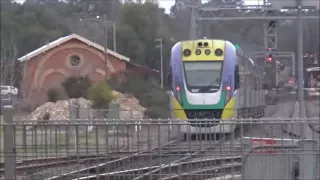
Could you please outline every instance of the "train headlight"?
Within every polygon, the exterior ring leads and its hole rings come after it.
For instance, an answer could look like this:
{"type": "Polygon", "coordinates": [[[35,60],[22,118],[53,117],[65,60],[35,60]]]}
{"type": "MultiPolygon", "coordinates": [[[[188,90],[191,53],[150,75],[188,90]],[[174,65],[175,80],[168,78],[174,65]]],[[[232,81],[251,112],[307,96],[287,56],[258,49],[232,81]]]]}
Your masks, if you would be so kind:
{"type": "Polygon", "coordinates": [[[191,55],[191,51],[192,50],[186,49],[183,51],[183,55],[187,57],[191,55]]]}
{"type": "Polygon", "coordinates": [[[228,91],[232,90],[231,89],[231,88],[228,84],[226,87],[227,92],[228,91]]]}
{"type": "Polygon", "coordinates": [[[216,49],[215,51],[215,55],[218,56],[222,56],[223,55],[223,51],[220,49],[216,49]]]}
{"type": "Polygon", "coordinates": [[[226,88],[226,99],[225,103],[229,103],[228,102],[231,98],[231,86],[227,85],[226,88]]]}
{"type": "Polygon", "coordinates": [[[176,95],[177,93],[176,97],[179,103],[182,104],[181,90],[179,86],[177,86],[176,89],[176,95]]]}
{"type": "Polygon", "coordinates": [[[201,54],[201,50],[199,49],[198,49],[195,51],[196,55],[200,55],[201,54]]]}
{"type": "Polygon", "coordinates": [[[208,49],[206,49],[205,52],[206,55],[208,55],[212,52],[208,49]]]}

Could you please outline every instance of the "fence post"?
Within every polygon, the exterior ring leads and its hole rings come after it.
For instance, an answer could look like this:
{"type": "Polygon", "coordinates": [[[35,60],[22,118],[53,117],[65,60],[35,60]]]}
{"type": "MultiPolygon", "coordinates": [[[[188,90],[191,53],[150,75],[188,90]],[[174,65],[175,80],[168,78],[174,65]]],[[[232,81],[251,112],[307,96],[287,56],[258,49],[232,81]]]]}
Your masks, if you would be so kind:
{"type": "Polygon", "coordinates": [[[317,179],[318,174],[318,166],[319,166],[317,149],[318,149],[317,143],[319,143],[317,141],[313,140],[300,140],[298,143],[299,146],[301,150],[300,156],[299,171],[299,179],[317,179]]]}
{"type": "Polygon", "coordinates": [[[4,179],[7,180],[14,180],[15,178],[16,162],[16,158],[14,142],[14,129],[12,124],[13,122],[13,112],[14,110],[12,106],[7,106],[9,107],[4,107],[3,109],[4,129],[4,179]]]}
{"type": "Polygon", "coordinates": [[[69,103],[69,119],[68,124],[70,124],[66,126],[66,133],[67,142],[66,140],[67,152],[66,152],[68,155],[69,151],[69,146],[72,147],[72,138],[74,138],[74,145],[76,151],[77,147],[77,144],[76,146],[77,139],[75,131],[75,125],[77,118],[77,104],[74,100],[70,100],[69,103]]]}
{"type": "MultiPolygon", "coordinates": [[[[107,121],[109,119],[113,121],[113,123],[115,123],[114,120],[119,119],[120,119],[120,104],[116,103],[110,103],[109,106],[108,114],[107,115],[107,119],[106,117],[107,121]]],[[[117,131],[115,129],[115,125],[112,125],[112,130],[113,132],[117,131]]]]}

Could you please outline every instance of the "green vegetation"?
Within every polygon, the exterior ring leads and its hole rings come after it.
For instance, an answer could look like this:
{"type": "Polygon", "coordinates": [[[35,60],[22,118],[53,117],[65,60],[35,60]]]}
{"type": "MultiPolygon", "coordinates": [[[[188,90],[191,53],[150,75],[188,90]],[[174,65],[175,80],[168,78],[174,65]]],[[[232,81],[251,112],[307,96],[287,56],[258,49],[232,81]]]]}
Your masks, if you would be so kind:
{"type": "Polygon", "coordinates": [[[88,76],[72,76],[63,81],[61,85],[63,86],[66,93],[69,98],[79,98],[81,97],[86,98],[88,94],[88,89],[92,84],[88,76]]]}
{"type": "Polygon", "coordinates": [[[112,91],[112,90],[107,83],[103,82],[101,82],[95,84],[88,89],[88,99],[92,101],[92,108],[97,109],[108,109],[109,104],[114,98],[112,91]]]}
{"type": "Polygon", "coordinates": [[[158,84],[153,83],[152,78],[146,79],[136,73],[129,72],[124,75],[128,78],[125,83],[121,85],[115,79],[117,78],[110,79],[108,83],[116,90],[123,93],[131,94],[137,98],[142,106],[146,108],[145,115],[150,118],[167,118],[170,116],[169,105],[169,98],[165,91],[167,89],[161,89],[158,84]]]}
{"type": "MultiPolygon", "coordinates": [[[[163,38],[163,63],[164,75],[169,69],[170,49],[177,41],[188,39],[190,26],[190,10],[172,6],[170,15],[164,13],[164,9],[160,8],[155,4],[148,2],[142,4],[132,3],[121,4],[119,0],[70,0],[66,3],[55,0],[37,0],[33,3],[27,3],[23,5],[12,3],[8,0],[1,0],[1,53],[0,81],[4,84],[8,84],[13,80],[15,86],[19,88],[22,68],[16,59],[60,37],[75,33],[104,46],[105,40],[103,25],[92,21],[80,21],[80,19],[92,19],[105,14],[108,20],[116,21],[117,52],[130,58],[132,63],[143,65],[155,69],[160,69],[160,60],[159,49],[155,48],[156,44],[155,39],[163,38]]],[[[262,24],[260,20],[244,21],[211,22],[205,21],[199,23],[201,36],[211,38],[226,39],[240,46],[245,51],[257,51],[262,49],[255,49],[263,45],[263,32],[261,28],[262,24]]],[[[152,83],[133,80],[134,82],[116,87],[110,84],[112,88],[130,92],[140,100],[142,104],[151,109],[158,109],[162,111],[168,111],[164,107],[166,97],[165,92],[152,83]]],[[[278,36],[278,49],[284,52],[296,52],[296,32],[291,30],[296,26],[295,21],[287,21],[279,23],[278,36]]],[[[304,45],[305,53],[317,53],[319,49],[319,21],[309,20],[304,23],[304,45]]],[[[230,1],[212,0],[203,6],[235,5],[239,7],[243,5],[243,0],[230,1]]],[[[70,97],[78,97],[87,96],[87,92],[67,88],[66,94],[70,97]]],[[[253,12],[246,12],[240,10],[236,12],[225,12],[237,17],[244,13],[248,16],[256,14],[253,12]]],[[[113,38],[108,38],[108,48],[113,49],[113,38]]],[[[113,37],[112,25],[108,27],[108,37],[113,37]]],[[[317,14],[317,11],[309,11],[305,13],[317,14]]],[[[85,90],[92,86],[87,84],[85,90]]],[[[164,78],[165,84],[168,78],[164,78]]],[[[81,87],[74,84],[72,86],[81,87]]]]}

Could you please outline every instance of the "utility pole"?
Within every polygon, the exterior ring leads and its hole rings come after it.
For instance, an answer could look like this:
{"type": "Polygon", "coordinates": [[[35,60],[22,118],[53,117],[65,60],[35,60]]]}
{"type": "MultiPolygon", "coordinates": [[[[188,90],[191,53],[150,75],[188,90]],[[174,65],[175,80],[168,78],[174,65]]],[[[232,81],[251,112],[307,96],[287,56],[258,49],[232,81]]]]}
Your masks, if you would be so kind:
{"type": "Polygon", "coordinates": [[[299,106],[299,117],[305,117],[305,114],[303,106],[304,106],[304,82],[303,73],[304,75],[303,62],[303,31],[302,12],[302,0],[297,0],[297,60],[298,62],[296,63],[298,68],[297,67],[298,81],[298,100],[300,105],[299,106]]]}
{"type": "Polygon", "coordinates": [[[196,13],[197,9],[195,7],[191,7],[191,11],[190,26],[190,40],[192,40],[196,39],[196,33],[197,35],[196,30],[197,23],[196,18],[196,13]]]}
{"type": "Polygon", "coordinates": [[[105,72],[105,80],[107,80],[108,74],[107,76],[108,71],[107,73],[108,63],[108,37],[107,33],[108,31],[108,23],[107,18],[105,13],[103,16],[103,17],[105,29],[104,31],[105,39],[105,44],[104,48],[105,52],[104,54],[105,58],[105,62],[104,66],[105,72]]]}
{"type": "Polygon", "coordinates": [[[181,3],[188,8],[191,8],[191,13],[190,24],[189,37],[192,41],[193,40],[197,38],[197,14],[198,10],[201,5],[201,0],[187,0],[181,3]]]}
{"type": "Polygon", "coordinates": [[[110,23],[111,22],[113,26],[113,49],[116,53],[116,23],[115,21],[111,21],[107,20],[107,18],[106,14],[104,14],[101,21],[100,16],[95,17],[97,18],[91,19],[80,19],[80,21],[95,21],[103,25],[104,27],[104,31],[105,41],[104,46],[105,54],[104,52],[105,61],[104,66],[105,74],[105,78],[107,78],[107,72],[108,50],[108,23],[110,23]]]}
{"type": "Polygon", "coordinates": [[[116,23],[117,22],[113,21],[113,49],[116,53],[116,23]]]}
{"type": "Polygon", "coordinates": [[[154,41],[159,42],[159,43],[160,44],[155,47],[160,49],[160,68],[161,76],[160,74],[161,78],[160,76],[161,82],[161,88],[163,88],[163,43],[162,38],[159,38],[154,41]]]}

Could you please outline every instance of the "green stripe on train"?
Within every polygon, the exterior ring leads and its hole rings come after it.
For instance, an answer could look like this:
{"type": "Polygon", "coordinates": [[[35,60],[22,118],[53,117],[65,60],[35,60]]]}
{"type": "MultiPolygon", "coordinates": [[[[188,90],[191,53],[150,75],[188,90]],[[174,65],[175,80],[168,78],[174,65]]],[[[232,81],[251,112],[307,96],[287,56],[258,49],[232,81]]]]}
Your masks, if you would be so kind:
{"type": "Polygon", "coordinates": [[[225,103],[225,98],[221,98],[226,96],[226,91],[222,91],[221,93],[220,102],[219,100],[218,104],[212,105],[193,105],[189,103],[186,97],[186,95],[185,91],[181,91],[182,101],[182,105],[183,109],[190,110],[208,109],[224,109],[225,103]]]}

